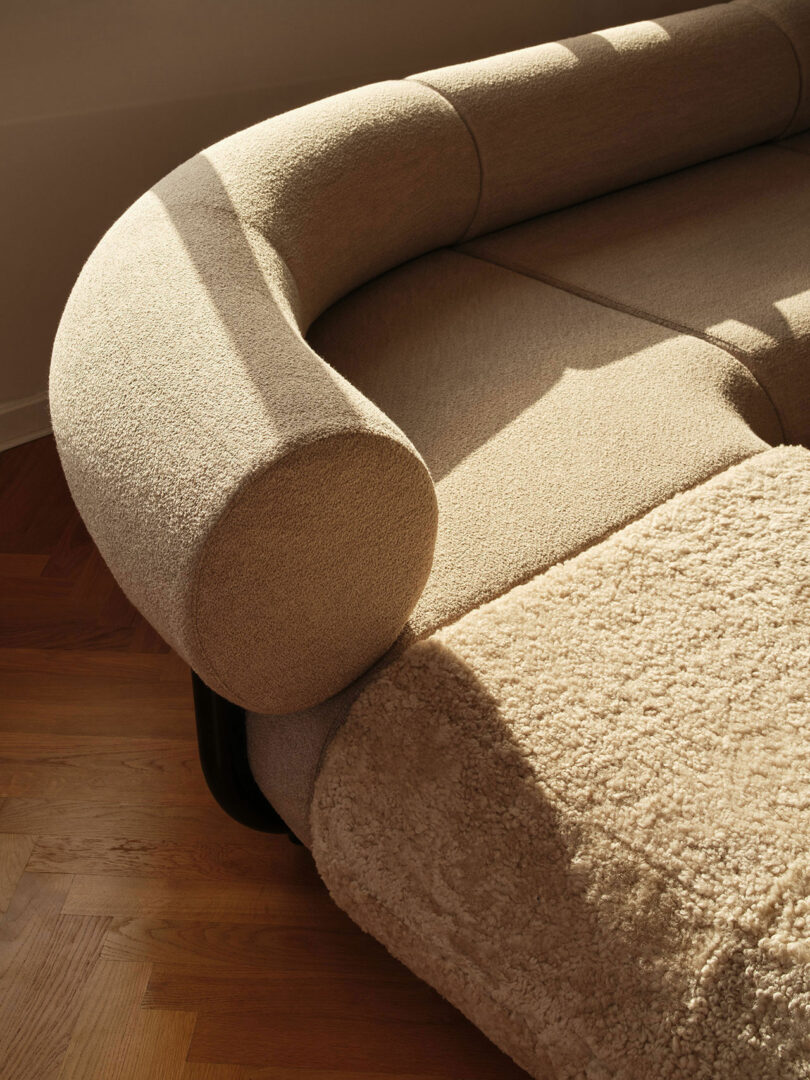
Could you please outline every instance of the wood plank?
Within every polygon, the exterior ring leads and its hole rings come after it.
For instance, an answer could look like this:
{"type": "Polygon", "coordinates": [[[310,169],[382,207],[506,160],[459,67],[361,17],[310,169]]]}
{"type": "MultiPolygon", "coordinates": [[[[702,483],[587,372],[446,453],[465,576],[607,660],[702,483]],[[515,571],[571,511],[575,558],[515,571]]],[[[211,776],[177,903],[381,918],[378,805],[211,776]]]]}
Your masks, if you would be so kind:
{"type": "Polygon", "coordinates": [[[201,836],[207,836],[216,843],[241,842],[247,830],[226,816],[212,799],[207,805],[165,805],[124,804],[99,801],[85,802],[78,799],[37,799],[7,798],[0,809],[0,832],[38,834],[57,837],[114,838],[134,836],[148,840],[193,841],[201,836]]]}
{"type": "Polygon", "coordinates": [[[81,996],[79,1012],[59,1075],[59,1080],[94,1080],[98,1078],[112,1080],[120,1071],[122,1061],[132,1056],[134,1039],[138,1025],[138,1010],[147,985],[151,969],[149,964],[114,963],[99,959],[86,982],[81,996]]]}
{"type": "Polygon", "coordinates": [[[86,562],[96,554],[94,545],[81,519],[76,515],[69,520],[50,552],[43,574],[45,578],[53,580],[60,579],[72,580],[80,573],[86,562]]]}
{"type": "Polygon", "coordinates": [[[188,691],[179,692],[172,689],[161,695],[157,686],[117,687],[114,692],[92,692],[92,678],[79,687],[69,678],[62,686],[49,686],[46,679],[33,695],[30,674],[26,685],[6,685],[12,681],[3,677],[3,707],[0,711],[0,732],[27,731],[34,733],[63,733],[107,736],[119,734],[123,731],[138,737],[190,738],[194,731],[194,719],[188,691]]]}
{"type": "Polygon", "coordinates": [[[164,1012],[147,1010],[139,1013],[131,1044],[131,1053],[122,1059],[120,1069],[114,1076],[114,1080],[151,1080],[158,1077],[162,1080],[181,1080],[196,1021],[194,1014],[179,1012],[164,1012]]]}
{"type": "Polygon", "coordinates": [[[205,1063],[187,1063],[182,1074],[182,1080],[249,1080],[249,1073],[242,1066],[222,1065],[217,1065],[205,1063]]]}
{"type": "Polygon", "coordinates": [[[0,1058],[3,1062],[3,1080],[50,1080],[57,1076],[80,1008],[81,989],[99,956],[109,921],[106,917],[58,916],[49,935],[40,935],[11,980],[8,973],[0,982],[0,1058]]]}
{"type": "Polygon", "coordinates": [[[3,598],[3,605],[0,614],[0,626],[4,631],[12,632],[12,624],[41,620],[41,606],[45,600],[49,606],[57,606],[69,609],[71,605],[72,586],[69,581],[43,579],[40,575],[27,579],[15,574],[5,574],[5,558],[0,561],[0,594],[3,598]]]}
{"type": "MultiPolygon", "coordinates": [[[[357,1074],[353,1072],[315,1069],[288,1068],[270,1066],[240,1066],[189,1062],[186,1067],[181,1080],[358,1080],[357,1074]]],[[[361,1080],[445,1080],[438,1074],[389,1072],[363,1072],[361,1080]]]]}
{"type": "Polygon", "coordinates": [[[195,741],[187,739],[169,740],[51,734],[37,735],[13,732],[3,737],[0,761],[0,795],[14,797],[109,799],[151,803],[179,801],[210,803],[211,798],[202,775],[195,741]]]}
{"type": "Polygon", "coordinates": [[[337,908],[325,891],[291,887],[287,884],[246,881],[229,883],[179,880],[172,878],[149,878],[114,876],[76,875],[62,909],[69,914],[98,914],[159,919],[166,917],[190,921],[205,919],[215,922],[273,924],[291,927],[316,927],[320,929],[348,930],[351,926],[347,916],[337,908]]]}
{"type": "Polygon", "coordinates": [[[236,975],[226,972],[184,972],[158,967],[153,971],[143,999],[144,1007],[231,1014],[244,1012],[261,1013],[268,1021],[289,1023],[291,1027],[303,1028],[313,1016],[345,1020],[350,1025],[357,1016],[389,1022],[399,1021],[405,1016],[417,1023],[459,1023],[459,1013],[434,990],[401,967],[388,978],[378,975],[367,977],[325,973],[303,974],[295,972],[236,975]]]}
{"type": "Polygon", "coordinates": [[[40,576],[48,562],[49,557],[45,554],[17,553],[5,553],[2,557],[2,574],[4,578],[32,578],[40,576]]]}
{"type": "Polygon", "coordinates": [[[114,919],[105,941],[103,955],[106,959],[150,962],[184,972],[224,968],[234,976],[271,971],[279,973],[326,974],[338,970],[350,976],[390,978],[393,973],[405,971],[380,944],[349,922],[345,931],[277,926],[258,926],[245,923],[197,922],[136,918],[132,919],[114,919]]]}
{"type": "Polygon", "coordinates": [[[64,648],[75,642],[84,648],[109,649],[122,649],[127,647],[131,634],[127,627],[109,626],[99,621],[86,618],[69,604],[52,608],[47,621],[43,619],[41,612],[32,610],[23,601],[13,607],[11,602],[5,605],[0,620],[0,643],[5,646],[64,648]]]}
{"type": "Polygon", "coordinates": [[[35,874],[24,871],[0,924],[0,986],[4,979],[12,980],[25,963],[27,954],[33,951],[41,939],[47,939],[60,912],[71,881],[70,877],[53,874],[35,874]]]}
{"type": "Polygon", "coordinates": [[[52,438],[43,438],[22,446],[13,448],[0,454],[0,507],[2,511],[2,528],[0,532],[0,551],[35,553],[49,553],[58,541],[61,531],[77,516],[64,479],[52,438]]]}
{"type": "Polygon", "coordinates": [[[526,1080],[525,1073],[507,1059],[474,1027],[460,1017],[456,1024],[426,1024],[415,1022],[406,1016],[392,1022],[355,1016],[348,1025],[345,1020],[312,1015],[306,1020],[306,1044],[302,1046],[302,1028],[263,1014],[208,1014],[200,1013],[189,1053],[189,1061],[217,1062],[227,1052],[227,1063],[326,1070],[344,1070],[350,1075],[386,1071],[437,1074],[450,1080],[463,1076],[474,1077],[478,1080],[526,1080]]]}
{"type": "MultiPolygon", "coordinates": [[[[66,874],[93,875],[103,874],[148,877],[201,878],[210,881],[265,880],[280,872],[299,880],[304,874],[292,867],[289,853],[302,861],[310,857],[286,838],[257,833],[246,833],[243,844],[209,843],[203,840],[153,841],[112,838],[78,838],[37,836],[28,866],[32,872],[54,872],[66,874]]],[[[318,876],[311,870],[312,877],[318,876]]]]}
{"type": "MultiPolygon", "coordinates": [[[[82,679],[85,690],[92,694],[94,687],[100,690],[115,685],[121,680],[146,680],[159,697],[165,692],[164,681],[174,682],[179,692],[188,696],[189,678],[189,667],[174,653],[167,650],[161,654],[87,650],[78,647],[64,650],[41,648],[20,648],[0,647],[0,672],[5,690],[7,676],[16,672],[20,677],[20,689],[25,678],[29,678],[29,693],[32,689],[30,679],[34,674],[37,678],[50,677],[56,686],[66,679],[82,679]]],[[[38,700],[38,693],[30,696],[38,700]]]]}
{"type": "MultiPolygon", "coordinates": [[[[194,1062],[189,1062],[183,1075],[183,1080],[447,1080],[434,1072],[363,1072],[362,1077],[345,1069],[316,1069],[282,1068],[272,1065],[200,1065],[194,1062]],[[221,1068],[226,1070],[220,1074],[216,1070],[221,1068]],[[195,1073],[194,1069],[203,1069],[195,1073]]],[[[463,1080],[473,1080],[473,1078],[463,1078],[463,1080]]]]}
{"type": "Polygon", "coordinates": [[[34,846],[34,841],[32,837],[21,834],[0,834],[0,914],[5,913],[28,862],[34,846]]]}

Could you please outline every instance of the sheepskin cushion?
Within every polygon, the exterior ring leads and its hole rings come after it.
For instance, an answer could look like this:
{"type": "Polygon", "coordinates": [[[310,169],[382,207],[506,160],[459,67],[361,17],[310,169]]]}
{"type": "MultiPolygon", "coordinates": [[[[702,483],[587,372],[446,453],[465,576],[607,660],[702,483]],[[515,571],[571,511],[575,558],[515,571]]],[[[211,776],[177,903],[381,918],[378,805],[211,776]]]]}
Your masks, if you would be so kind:
{"type": "Polygon", "coordinates": [[[665,503],[601,543],[486,605],[410,649],[365,689],[330,747],[317,782],[312,814],[313,848],[319,867],[336,901],[410,967],[448,997],[535,1078],[561,1080],[795,1080],[810,1077],[810,514],[810,452],[782,446],[755,456],[665,503]]]}

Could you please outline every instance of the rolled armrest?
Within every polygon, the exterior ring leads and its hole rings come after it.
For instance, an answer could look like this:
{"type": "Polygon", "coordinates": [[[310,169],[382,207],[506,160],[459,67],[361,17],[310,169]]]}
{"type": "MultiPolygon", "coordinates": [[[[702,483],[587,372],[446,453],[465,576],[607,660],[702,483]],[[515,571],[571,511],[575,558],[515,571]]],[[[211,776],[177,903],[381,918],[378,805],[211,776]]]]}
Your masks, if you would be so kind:
{"type": "Polygon", "coordinates": [[[253,128],[190,161],[139,200],[108,233],[84,268],[66,308],[55,345],[51,377],[51,408],[57,442],[73,496],[100,550],[130,599],[215,691],[251,710],[285,713],[309,707],[336,692],[364,671],[396,638],[420,594],[431,566],[437,519],[435,492],[426,466],[402,432],[309,347],[302,336],[309,320],[336,295],[386,266],[459,235],[475,201],[478,173],[468,135],[452,109],[433,92],[400,83],[366,89],[359,109],[347,94],[253,128]],[[351,252],[360,206],[375,206],[380,210],[351,252]],[[401,113],[402,123],[391,125],[391,110],[401,113]]]}

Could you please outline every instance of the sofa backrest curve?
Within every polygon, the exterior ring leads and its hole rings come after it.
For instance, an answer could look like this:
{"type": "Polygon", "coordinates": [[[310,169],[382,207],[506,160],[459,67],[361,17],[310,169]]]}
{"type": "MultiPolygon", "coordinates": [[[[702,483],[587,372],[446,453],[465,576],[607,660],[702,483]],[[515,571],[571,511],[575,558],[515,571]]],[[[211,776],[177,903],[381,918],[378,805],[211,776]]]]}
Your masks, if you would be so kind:
{"type": "Polygon", "coordinates": [[[408,619],[429,574],[436,531],[436,498],[428,471],[404,432],[310,349],[303,336],[314,317],[345,293],[406,260],[487,230],[782,134],[807,119],[800,65],[810,46],[804,0],[737,0],[733,3],[355,90],[266,121],[222,141],[181,166],[138,201],[101,240],[73,289],[54,344],[50,406],[57,442],[73,496],[100,550],[130,598],[214,690],[256,712],[289,713],[322,701],[351,682],[390,646],[408,619]]]}

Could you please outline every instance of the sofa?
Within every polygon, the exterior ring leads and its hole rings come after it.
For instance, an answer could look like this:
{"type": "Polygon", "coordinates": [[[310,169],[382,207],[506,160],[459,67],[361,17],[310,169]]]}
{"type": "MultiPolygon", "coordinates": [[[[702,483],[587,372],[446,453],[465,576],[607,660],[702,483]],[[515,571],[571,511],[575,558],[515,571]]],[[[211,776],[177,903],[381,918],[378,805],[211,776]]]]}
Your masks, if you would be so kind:
{"type": "Polygon", "coordinates": [[[68,302],[53,350],[50,397],[56,442],[77,507],[124,591],[175,649],[241,727],[247,779],[311,851],[334,900],[539,1080],[797,1080],[810,1077],[810,99],[810,4],[805,0],[738,0],[353,90],[261,123],[196,155],[145,194],[108,232],[86,264],[68,302]]]}

